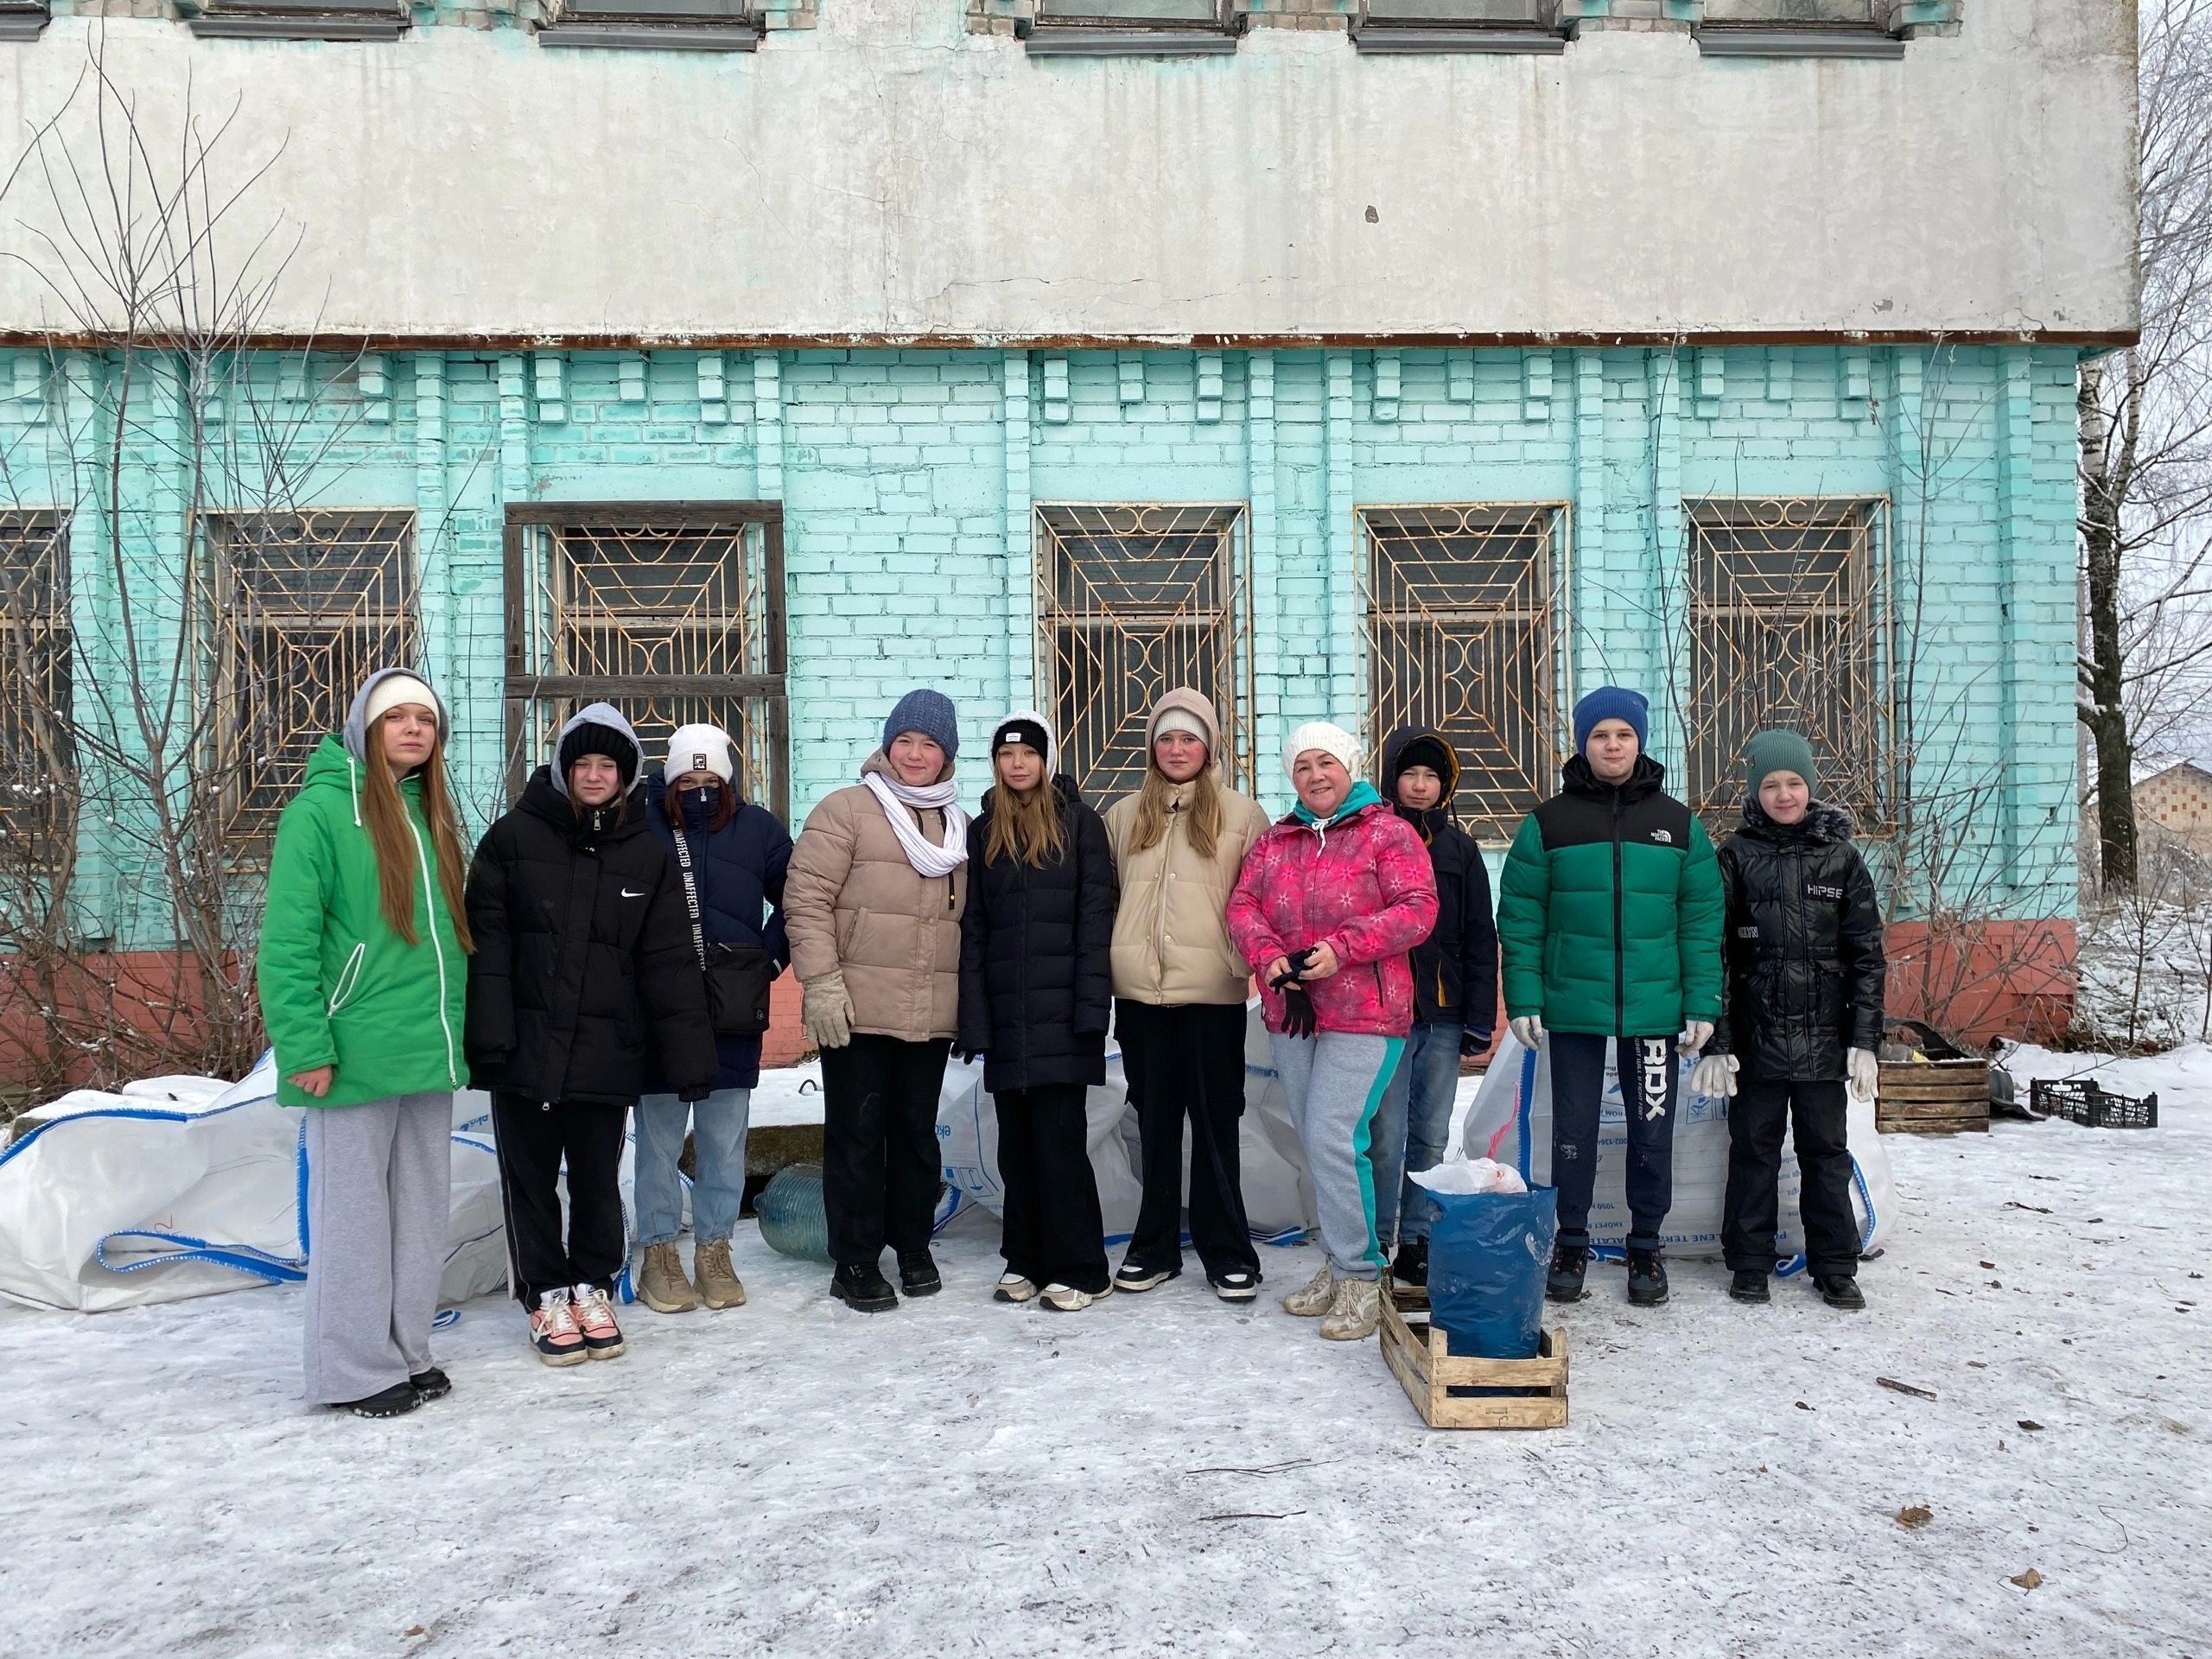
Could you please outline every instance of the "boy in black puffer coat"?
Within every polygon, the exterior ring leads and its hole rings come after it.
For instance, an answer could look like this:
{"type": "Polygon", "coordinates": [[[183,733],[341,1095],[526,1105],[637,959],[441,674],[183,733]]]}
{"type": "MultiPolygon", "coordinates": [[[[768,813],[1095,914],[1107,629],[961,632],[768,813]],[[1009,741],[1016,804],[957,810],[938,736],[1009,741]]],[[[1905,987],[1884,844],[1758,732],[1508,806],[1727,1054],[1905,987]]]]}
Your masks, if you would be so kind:
{"type": "Polygon", "coordinates": [[[1796,732],[1765,731],[1748,742],[1743,828],[1718,850],[1726,906],[1725,1011],[1692,1082],[1700,1094],[1730,1096],[1731,1153],[1721,1237],[1737,1300],[1766,1302],[1778,1220],[1777,1178],[1783,1132],[1792,1128],[1802,1179],[1801,1205],[1808,1273],[1831,1306],[1864,1307],[1855,1275],[1859,1238],[1849,1195],[1853,1170],[1846,1140],[1847,1095],[1869,1100],[1876,1087],[1885,978],[1880,909],[1872,880],[1853,845],[1848,814],[1813,799],[1814,761],[1809,744],[1796,732]]]}
{"type": "Polygon", "coordinates": [[[1489,877],[1478,843],[1452,819],[1451,806],[1462,768],[1447,738],[1437,731],[1407,728],[1392,734],[1382,748],[1380,780],[1382,795],[1427,842],[1436,880],[1439,906],[1434,931],[1412,951],[1415,999],[1414,1020],[1401,1059],[1377,1111],[1372,1132],[1377,1238],[1387,1245],[1395,1229],[1399,1245],[1391,1275],[1401,1284],[1426,1284],[1430,1207],[1425,1191],[1405,1177],[1435,1166],[1443,1156],[1459,1083],[1460,1058],[1481,1055],[1490,1046],[1495,1025],[1498,946],[1489,877]]]}
{"type": "Polygon", "coordinates": [[[686,1102],[703,1098],[713,1090],[718,1061],[676,860],[648,825],[639,782],[642,754],[630,724],[607,704],[589,704],[562,728],[554,763],[532,775],[518,804],[493,823],[480,844],[467,881],[466,910],[479,948],[470,961],[464,1041],[473,1078],[493,1091],[493,1120],[508,1228],[511,1289],[530,1313],[532,1344],[550,1365],[620,1356],[625,1345],[608,1300],[627,1252],[617,1179],[627,1114],[646,1082],[649,1048],[657,1051],[669,1085],[686,1102]],[[565,1161],[569,1198],[567,1240],[557,1183],[565,1161]]]}
{"type": "Polygon", "coordinates": [[[1111,946],[1119,887],[1103,820],[1081,800],[1071,779],[1052,775],[1054,734],[1041,715],[1024,710],[999,721],[990,747],[996,781],[969,828],[969,899],[963,916],[957,1050],[982,1057],[999,1124],[998,1166],[1004,1189],[1002,1250],[1007,1267],[994,1295],[1015,1303],[1039,1295],[1055,1311],[1076,1312],[1110,1292],[1101,1211],[1088,1151],[1086,1088],[1104,1083],[1104,1044],[1112,1011],[1111,946]]]}

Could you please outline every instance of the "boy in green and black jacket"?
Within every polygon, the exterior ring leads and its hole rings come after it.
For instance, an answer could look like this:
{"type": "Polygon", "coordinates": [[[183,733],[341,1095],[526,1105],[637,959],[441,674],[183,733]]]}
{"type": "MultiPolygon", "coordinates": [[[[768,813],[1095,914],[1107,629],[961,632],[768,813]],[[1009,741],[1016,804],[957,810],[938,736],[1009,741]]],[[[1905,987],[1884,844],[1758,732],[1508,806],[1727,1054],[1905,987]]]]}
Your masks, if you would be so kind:
{"type": "Polygon", "coordinates": [[[1631,1302],[1653,1306],[1668,1299],[1660,1233],[1671,1203],[1671,1141],[1678,1071],[1674,1052],[1695,1052],[1707,1040],[1721,1009],[1723,899],[1716,861],[1708,836],[1686,805],[1662,792],[1663,769],[1645,754],[1649,705],[1642,694],[1610,685],[1588,693],[1573,709],[1576,754],[1565,766],[1565,789],[1524,819],[1504,864],[1497,917],[1506,1014],[1517,1040],[1533,1049],[1549,1039],[1554,1181],[1558,1192],[1558,1233],[1547,1292],[1554,1300],[1572,1301],[1583,1294],[1607,1037],[1615,1039],[1628,1128],[1629,1293],[1631,1302]]]}

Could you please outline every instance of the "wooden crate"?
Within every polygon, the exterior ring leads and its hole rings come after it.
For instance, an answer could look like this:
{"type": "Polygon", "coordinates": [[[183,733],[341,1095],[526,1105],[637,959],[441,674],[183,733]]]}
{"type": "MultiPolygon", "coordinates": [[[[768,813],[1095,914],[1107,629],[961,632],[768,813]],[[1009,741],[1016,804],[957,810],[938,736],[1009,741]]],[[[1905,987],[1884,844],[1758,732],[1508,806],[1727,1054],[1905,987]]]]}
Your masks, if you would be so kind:
{"type": "Polygon", "coordinates": [[[1989,1066],[1986,1059],[1960,1059],[1881,1063],[1876,1109],[1877,1128],[1881,1133],[1915,1134],[1986,1133],[1989,1127],[1989,1066]]]}
{"type": "Polygon", "coordinates": [[[1448,1353],[1446,1338],[1426,1317],[1407,1318],[1408,1312],[1425,1315],[1427,1295],[1412,1287],[1395,1293],[1386,1279],[1379,1335],[1383,1357],[1428,1427],[1452,1428],[1540,1428],[1564,1427],[1568,1420],[1568,1364],[1564,1329],[1550,1327],[1541,1333],[1538,1357],[1522,1361],[1454,1357],[1448,1353]],[[1454,1395],[1449,1389],[1460,1387],[1514,1389],[1511,1395],[1454,1395]]]}

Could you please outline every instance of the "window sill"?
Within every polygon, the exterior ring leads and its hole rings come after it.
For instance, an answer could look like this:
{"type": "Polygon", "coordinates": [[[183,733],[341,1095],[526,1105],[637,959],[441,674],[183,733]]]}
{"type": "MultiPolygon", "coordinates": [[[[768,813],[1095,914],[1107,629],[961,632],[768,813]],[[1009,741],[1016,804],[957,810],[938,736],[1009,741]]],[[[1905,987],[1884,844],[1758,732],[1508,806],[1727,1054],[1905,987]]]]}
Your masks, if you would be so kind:
{"type": "Polygon", "coordinates": [[[395,18],[339,16],[200,16],[185,20],[195,38],[214,40],[262,40],[344,42],[397,41],[412,27],[410,22],[395,18]]]}
{"type": "Polygon", "coordinates": [[[1876,30],[1734,29],[1707,29],[1700,31],[1696,36],[1701,56],[1729,58],[1809,58],[1900,60],[1906,55],[1904,41],[1876,30]]]}
{"type": "Polygon", "coordinates": [[[1551,31],[1533,29],[1424,28],[1368,28],[1354,35],[1355,48],[1363,55],[1454,54],[1559,55],[1566,49],[1565,37],[1551,31]]]}
{"type": "Polygon", "coordinates": [[[1115,30],[1081,27],[1033,29],[1022,42],[1032,57],[1148,57],[1232,55],[1237,49],[1237,38],[1228,34],[1198,30],[1142,29],[1115,30]]]}
{"type": "Polygon", "coordinates": [[[10,10],[0,12],[0,42],[30,42],[38,40],[50,18],[44,11],[10,10]]]}
{"type": "Polygon", "coordinates": [[[656,25],[639,23],[599,23],[563,22],[539,28],[536,32],[538,45],[544,48],[582,48],[712,53],[750,53],[757,51],[760,37],[759,29],[750,24],[712,25],[656,25]]]}

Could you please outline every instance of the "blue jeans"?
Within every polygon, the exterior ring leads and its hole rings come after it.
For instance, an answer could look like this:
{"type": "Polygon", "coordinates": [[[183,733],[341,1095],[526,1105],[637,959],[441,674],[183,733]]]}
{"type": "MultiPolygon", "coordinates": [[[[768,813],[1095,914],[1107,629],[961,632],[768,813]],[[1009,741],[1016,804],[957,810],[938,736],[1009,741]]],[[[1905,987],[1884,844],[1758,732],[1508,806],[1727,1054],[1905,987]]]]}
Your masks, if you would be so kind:
{"type": "Polygon", "coordinates": [[[1412,1172],[1429,1170],[1443,1160],[1459,1083],[1462,1025],[1415,1023],[1410,1029],[1400,1062],[1384,1095],[1374,1125],[1374,1158],[1377,1236],[1383,1243],[1428,1236],[1432,1208],[1424,1189],[1405,1178],[1412,1172]]]}
{"type": "Polygon", "coordinates": [[[674,1242],[682,1229],[683,1198],[678,1166],[689,1118],[692,1131],[696,1166],[691,1195],[693,1234],[698,1243],[725,1241],[732,1235],[743,1200],[751,1090],[726,1088],[689,1105],[671,1093],[642,1096],[633,1113],[636,1147],[634,1193],[640,1245],[674,1242]]]}

